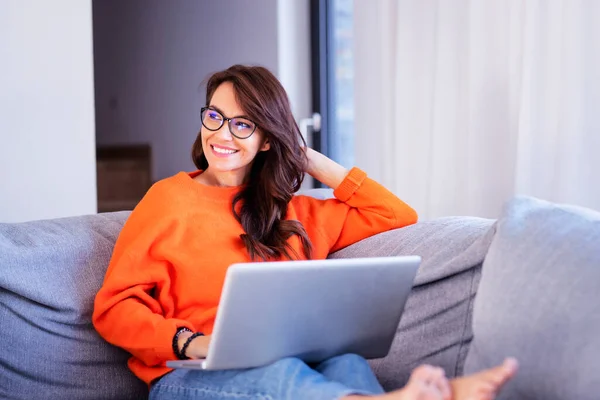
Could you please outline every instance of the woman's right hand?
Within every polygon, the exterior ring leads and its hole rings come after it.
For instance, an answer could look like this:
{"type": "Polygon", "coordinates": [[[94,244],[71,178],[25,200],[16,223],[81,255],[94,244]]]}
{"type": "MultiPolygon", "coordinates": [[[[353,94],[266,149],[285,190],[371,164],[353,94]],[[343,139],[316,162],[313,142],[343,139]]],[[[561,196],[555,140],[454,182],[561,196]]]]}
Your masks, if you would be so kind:
{"type": "MultiPolygon", "coordinates": [[[[204,336],[198,336],[193,339],[188,346],[184,355],[191,359],[202,359],[207,357],[209,344],[211,339],[211,335],[206,335],[204,336]]],[[[192,336],[192,333],[188,332],[184,332],[178,336],[178,347],[180,352],[188,338],[192,336]]]]}

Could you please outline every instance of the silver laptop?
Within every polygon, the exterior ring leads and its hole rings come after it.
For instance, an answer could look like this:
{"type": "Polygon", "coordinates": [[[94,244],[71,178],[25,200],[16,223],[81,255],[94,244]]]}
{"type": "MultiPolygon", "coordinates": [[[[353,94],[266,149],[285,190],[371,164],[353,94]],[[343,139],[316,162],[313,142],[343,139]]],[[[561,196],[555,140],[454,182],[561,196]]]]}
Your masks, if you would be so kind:
{"type": "Polygon", "coordinates": [[[285,357],[297,357],[308,363],[320,362],[337,355],[355,353],[368,359],[384,357],[389,351],[421,259],[417,256],[246,263],[233,265],[228,269],[207,358],[200,360],[168,361],[167,367],[214,370],[251,368],[267,365],[285,357]]]}

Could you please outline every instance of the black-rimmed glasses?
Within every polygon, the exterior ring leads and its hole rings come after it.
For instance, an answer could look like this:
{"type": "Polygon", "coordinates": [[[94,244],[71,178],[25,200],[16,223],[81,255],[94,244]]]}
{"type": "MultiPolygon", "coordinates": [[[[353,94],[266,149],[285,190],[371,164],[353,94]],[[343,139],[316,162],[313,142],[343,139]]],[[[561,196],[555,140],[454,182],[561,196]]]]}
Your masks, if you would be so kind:
{"type": "Polygon", "coordinates": [[[216,131],[220,129],[227,120],[230,132],[233,136],[239,139],[244,139],[248,138],[253,134],[257,127],[255,123],[246,118],[240,117],[226,118],[218,111],[209,107],[203,107],[201,110],[201,117],[202,125],[207,129],[211,131],[216,131]]]}

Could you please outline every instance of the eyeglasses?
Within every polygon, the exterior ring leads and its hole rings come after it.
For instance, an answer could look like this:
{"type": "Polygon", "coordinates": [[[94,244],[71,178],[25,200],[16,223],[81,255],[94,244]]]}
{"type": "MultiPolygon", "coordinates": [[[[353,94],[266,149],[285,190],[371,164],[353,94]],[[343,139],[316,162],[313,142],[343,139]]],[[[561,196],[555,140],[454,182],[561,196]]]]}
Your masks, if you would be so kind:
{"type": "Polygon", "coordinates": [[[201,117],[202,125],[207,129],[211,131],[216,131],[220,129],[227,120],[230,132],[233,136],[239,139],[244,139],[248,138],[253,134],[257,127],[255,123],[246,118],[241,117],[225,118],[220,112],[208,107],[203,107],[201,110],[201,117]]]}

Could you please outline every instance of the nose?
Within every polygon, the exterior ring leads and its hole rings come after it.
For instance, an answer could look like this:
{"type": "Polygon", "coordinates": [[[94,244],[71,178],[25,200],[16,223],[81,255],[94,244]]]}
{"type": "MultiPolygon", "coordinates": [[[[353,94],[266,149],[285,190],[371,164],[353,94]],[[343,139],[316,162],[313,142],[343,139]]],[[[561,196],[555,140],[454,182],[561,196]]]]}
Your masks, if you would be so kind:
{"type": "Polygon", "coordinates": [[[221,127],[215,134],[219,136],[221,139],[229,141],[233,140],[233,136],[232,135],[229,126],[229,121],[225,120],[222,126],[221,127]]]}

